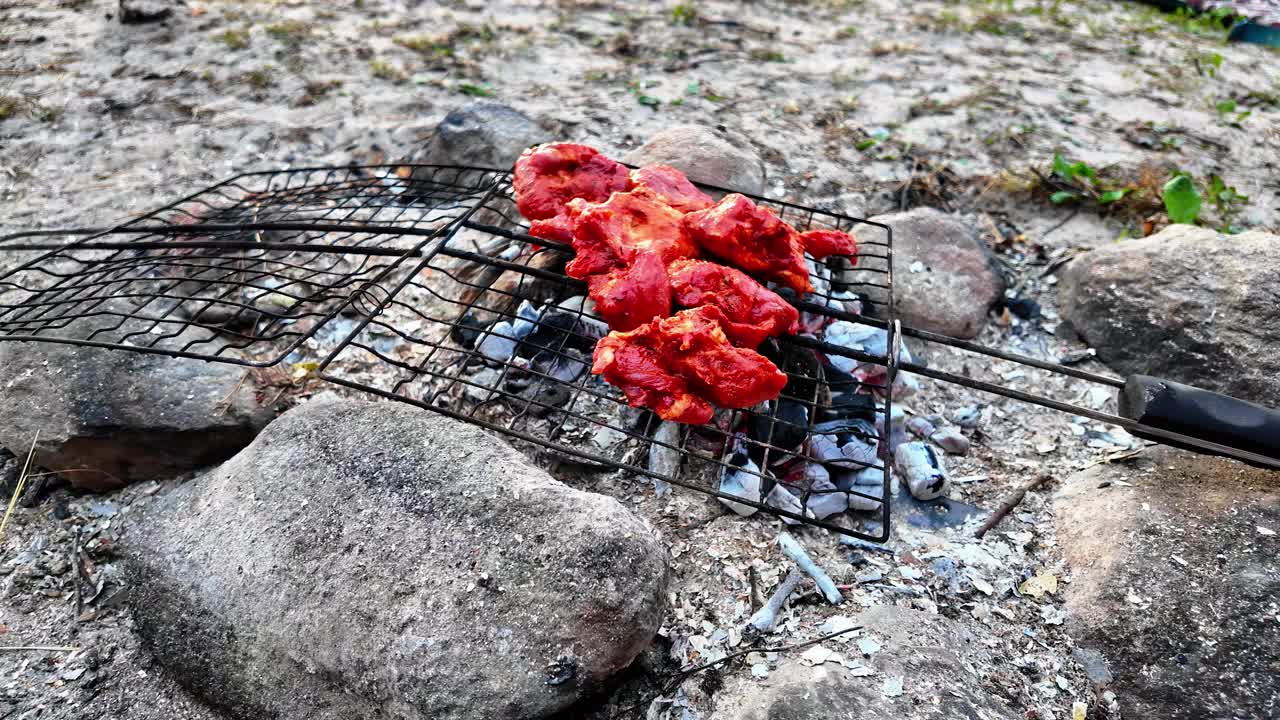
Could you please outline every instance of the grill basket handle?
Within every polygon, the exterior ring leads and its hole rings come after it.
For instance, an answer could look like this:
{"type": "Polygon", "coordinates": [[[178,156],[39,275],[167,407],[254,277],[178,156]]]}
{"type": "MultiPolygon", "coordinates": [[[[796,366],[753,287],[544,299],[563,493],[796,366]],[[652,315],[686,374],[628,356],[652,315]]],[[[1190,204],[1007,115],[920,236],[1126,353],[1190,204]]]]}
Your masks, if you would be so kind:
{"type": "MultiPolygon", "coordinates": [[[[1118,397],[1119,414],[1142,424],[1237,448],[1280,460],[1280,411],[1225,395],[1151,376],[1134,375],[1128,377],[1118,397]]],[[[1207,451],[1134,431],[1138,436],[1202,453],[1207,451]]]]}

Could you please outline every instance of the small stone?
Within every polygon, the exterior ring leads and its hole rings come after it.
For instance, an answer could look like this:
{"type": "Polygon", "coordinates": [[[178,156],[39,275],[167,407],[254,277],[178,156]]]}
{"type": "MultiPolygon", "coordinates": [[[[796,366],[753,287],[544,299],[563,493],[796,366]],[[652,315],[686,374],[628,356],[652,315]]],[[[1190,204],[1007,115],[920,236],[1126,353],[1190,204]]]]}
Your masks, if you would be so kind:
{"type": "Polygon", "coordinates": [[[885,679],[882,685],[882,694],[887,697],[894,698],[902,695],[904,691],[904,676],[893,676],[885,679]]]}
{"type": "Polygon", "coordinates": [[[975,406],[966,406],[953,411],[948,415],[949,419],[957,425],[963,428],[973,428],[977,426],[981,417],[981,410],[975,406]]]}
{"type": "Polygon", "coordinates": [[[179,0],[119,0],[119,19],[122,24],[141,24],[160,21],[170,16],[175,6],[179,4],[179,0]]]}
{"type": "Polygon", "coordinates": [[[967,455],[970,450],[970,441],[957,427],[947,427],[936,431],[928,439],[948,453],[955,455],[967,455]]]}
{"type": "Polygon", "coordinates": [[[893,253],[898,272],[894,278],[894,291],[897,312],[905,325],[960,338],[974,338],[986,323],[988,312],[1003,296],[1005,286],[995,255],[980,238],[973,224],[959,217],[928,208],[918,208],[911,211],[873,217],[870,221],[888,224],[893,230],[893,253]]]}
{"type": "Polygon", "coordinates": [[[693,181],[753,195],[761,195],[765,192],[766,172],[764,162],[754,151],[749,141],[702,126],[676,126],[664,130],[651,137],[647,143],[626,155],[623,161],[635,165],[666,164],[681,170],[693,181]]]}
{"type": "Polygon", "coordinates": [[[415,161],[426,164],[476,166],[505,170],[510,169],[523,151],[531,146],[550,139],[550,134],[528,116],[512,107],[496,102],[482,101],[469,104],[448,113],[440,123],[415,161]]]}

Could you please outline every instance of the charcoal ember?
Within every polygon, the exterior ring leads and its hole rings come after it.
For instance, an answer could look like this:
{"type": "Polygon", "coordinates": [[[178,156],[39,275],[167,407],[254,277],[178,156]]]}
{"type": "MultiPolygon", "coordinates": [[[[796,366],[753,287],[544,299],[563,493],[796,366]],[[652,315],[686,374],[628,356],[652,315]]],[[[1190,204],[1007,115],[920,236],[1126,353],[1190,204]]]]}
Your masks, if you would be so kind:
{"type": "Polygon", "coordinates": [[[830,472],[821,464],[809,462],[804,464],[803,471],[803,480],[805,484],[811,487],[815,484],[820,483],[829,483],[831,480],[830,472]]]}
{"type": "Polygon", "coordinates": [[[838,291],[833,293],[827,305],[835,310],[855,315],[862,315],[868,296],[864,294],[845,291],[838,291]]]}
{"type": "Polygon", "coordinates": [[[835,473],[833,481],[837,488],[845,491],[849,491],[858,488],[865,492],[869,488],[877,488],[884,483],[884,468],[867,467],[860,470],[848,470],[835,473]]]}
{"type": "Polygon", "coordinates": [[[823,365],[828,385],[829,395],[826,403],[818,409],[816,419],[820,422],[859,418],[870,421],[876,417],[876,397],[862,391],[866,386],[851,376],[831,366],[823,365]]]}
{"type": "Polygon", "coordinates": [[[454,342],[464,349],[471,350],[475,349],[480,338],[484,333],[486,326],[470,309],[450,328],[450,336],[454,342]]]}
{"type": "Polygon", "coordinates": [[[906,419],[905,425],[907,430],[920,439],[928,439],[938,430],[935,426],[928,418],[918,415],[914,415],[906,419]]]}
{"type": "Polygon", "coordinates": [[[593,301],[586,296],[578,295],[566,299],[558,304],[557,308],[562,311],[573,315],[579,319],[585,327],[590,328],[590,333],[583,333],[594,335],[597,339],[603,337],[609,333],[609,327],[600,317],[593,301]]]}
{"type": "MultiPolygon", "coordinates": [[[[828,355],[828,362],[837,369],[851,376],[857,381],[884,390],[887,383],[888,368],[884,365],[889,355],[888,333],[885,329],[846,321],[836,321],[824,330],[823,340],[829,344],[870,355],[880,360],[880,362],[866,362],[835,354],[828,355]]],[[[895,397],[904,397],[919,389],[918,381],[911,373],[897,372],[894,379],[893,392],[895,397]]],[[[905,342],[899,342],[898,363],[909,363],[914,360],[905,342]]]]}
{"type": "Polygon", "coordinates": [[[518,307],[515,318],[511,321],[513,329],[515,332],[517,339],[523,339],[532,333],[538,326],[541,311],[536,308],[527,300],[523,300],[518,307]]]}
{"type": "Polygon", "coordinates": [[[857,485],[846,493],[847,506],[849,510],[864,511],[877,511],[881,509],[882,486],[857,485]]]}
{"type": "MultiPolygon", "coordinates": [[[[681,424],[663,420],[654,432],[647,460],[647,467],[649,471],[668,478],[673,478],[678,474],[682,459],[680,449],[681,424]]],[[[654,479],[656,494],[660,497],[670,490],[670,484],[664,480],[654,479]]]]}
{"type": "Polygon", "coordinates": [[[583,352],[572,348],[568,348],[559,352],[543,352],[533,358],[531,366],[534,371],[563,384],[572,384],[590,368],[590,356],[583,352]]]}
{"type": "Polygon", "coordinates": [[[748,437],[759,445],[753,446],[753,455],[757,452],[761,455],[767,446],[777,461],[787,460],[785,454],[780,456],[777,450],[793,453],[801,448],[808,435],[808,408],[798,402],[785,398],[763,403],[760,411],[751,415],[748,422],[748,437]]]}
{"type": "Polygon", "coordinates": [[[970,441],[959,429],[953,426],[949,426],[938,430],[930,435],[928,439],[949,454],[960,455],[967,455],[970,449],[970,441]]]}
{"type": "MultiPolygon", "coordinates": [[[[738,446],[726,461],[727,466],[723,469],[719,484],[719,492],[759,504],[762,495],[761,488],[763,472],[748,455],[742,443],[737,443],[738,446]]],[[[736,514],[746,517],[755,513],[758,508],[717,497],[718,500],[736,514]]]]}
{"type": "Polygon", "coordinates": [[[812,350],[788,345],[784,346],[775,339],[769,339],[757,349],[790,377],[785,389],[787,396],[804,400],[819,398],[818,380],[821,376],[822,370],[817,354],[812,350]]]}
{"type": "Polygon", "coordinates": [[[806,257],[806,262],[808,266],[810,281],[814,289],[813,294],[815,300],[831,296],[832,284],[831,280],[832,274],[830,268],[824,263],[818,262],[806,257]]]}
{"type": "Polygon", "coordinates": [[[499,363],[504,363],[508,361],[514,356],[518,342],[512,322],[500,321],[487,329],[483,338],[476,347],[478,353],[489,360],[499,363]]]}
{"type": "MultiPolygon", "coordinates": [[[[765,505],[772,508],[787,511],[797,515],[808,516],[812,514],[806,512],[798,497],[789,490],[787,486],[781,483],[775,483],[765,499],[765,505]]],[[[801,521],[785,516],[778,516],[786,525],[798,525],[801,521]]]]}
{"type": "Polygon", "coordinates": [[[809,487],[809,493],[803,503],[803,507],[806,514],[811,514],[818,519],[823,519],[844,512],[849,506],[848,494],[839,490],[828,478],[811,483],[809,487]]]}
{"type": "Polygon", "coordinates": [[[949,484],[947,473],[940,454],[931,446],[920,440],[899,445],[894,454],[894,465],[912,496],[920,500],[931,500],[942,496],[948,488],[949,484]]]}

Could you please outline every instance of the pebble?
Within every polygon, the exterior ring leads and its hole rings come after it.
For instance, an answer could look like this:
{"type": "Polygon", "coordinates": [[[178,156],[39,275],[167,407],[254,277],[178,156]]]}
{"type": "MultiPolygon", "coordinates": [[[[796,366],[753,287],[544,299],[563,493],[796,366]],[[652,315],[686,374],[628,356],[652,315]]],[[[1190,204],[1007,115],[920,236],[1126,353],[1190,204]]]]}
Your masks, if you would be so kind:
{"type": "Polygon", "coordinates": [[[942,448],[945,452],[955,455],[967,455],[970,450],[970,441],[957,427],[945,427],[931,434],[928,439],[942,448]]]}
{"type": "Polygon", "coordinates": [[[957,425],[963,428],[973,428],[978,425],[981,415],[980,409],[976,406],[966,406],[953,411],[948,418],[957,425]]]}

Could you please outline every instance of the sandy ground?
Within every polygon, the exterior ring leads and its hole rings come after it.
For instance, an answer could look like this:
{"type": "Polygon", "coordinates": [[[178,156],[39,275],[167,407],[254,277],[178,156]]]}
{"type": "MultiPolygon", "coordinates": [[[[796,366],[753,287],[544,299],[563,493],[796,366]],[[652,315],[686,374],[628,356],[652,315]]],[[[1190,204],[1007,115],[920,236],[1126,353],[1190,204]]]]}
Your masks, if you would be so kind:
{"type": "MultiPolygon", "coordinates": [[[[511,104],[575,139],[619,155],[667,125],[719,124],[746,135],[769,165],[769,195],[863,216],[923,203],[970,214],[1000,253],[1018,294],[1039,300],[1047,311],[1039,321],[992,323],[980,341],[1049,359],[1080,349],[1056,338],[1051,261],[1071,252],[1142,233],[1144,221],[1162,222],[1152,192],[1178,167],[1204,181],[1214,173],[1250,200],[1205,210],[1211,225],[1277,229],[1280,191],[1280,54],[1253,46],[1226,46],[1205,28],[1173,22],[1139,4],[1106,2],[920,3],[865,2],[757,3],[700,2],[688,7],[600,2],[414,3],[193,2],[164,24],[124,27],[113,18],[114,1],[0,3],[0,231],[98,225],[128,218],[243,170],[409,158],[444,114],[478,94],[511,104]],[[1134,190],[1111,208],[1053,206],[1031,170],[1047,174],[1055,150],[1134,190]]],[[[110,548],[133,501],[165,488],[147,485],[100,499],[56,490],[34,508],[19,508],[6,534],[1,644],[76,647],[0,656],[0,717],[211,718],[153,667],[111,594],[126,589],[110,548]],[[77,526],[104,586],[77,617],[70,561],[77,526]]],[[[897,602],[945,614],[971,627],[999,658],[982,671],[1016,714],[1066,718],[1077,699],[1111,717],[1072,657],[1057,601],[1006,593],[1039,571],[1063,575],[1042,492],[1035,494],[981,546],[953,530],[925,531],[900,523],[892,555],[850,551],[820,532],[799,537],[849,590],[843,608],[824,606],[810,593],[797,604],[777,642],[816,636],[833,615],[855,616],[857,606],[897,602]],[[990,596],[970,579],[959,592],[939,591],[928,564],[945,556],[995,590],[990,596]],[[888,578],[880,588],[855,582],[870,567],[888,578]]],[[[572,471],[564,479],[621,497],[663,535],[677,572],[671,617],[655,650],[611,698],[592,703],[616,710],[646,699],[645,671],[661,672],[738,647],[732,634],[756,585],[768,592],[786,570],[774,545],[777,522],[730,517],[716,504],[678,492],[658,500],[651,487],[619,474],[572,471]]],[[[1125,450],[1132,440],[1111,428],[933,383],[908,404],[924,413],[984,404],[972,455],[952,460],[953,496],[989,509],[1036,471],[1061,475],[1125,450]]],[[[1048,373],[980,362],[945,350],[918,348],[935,367],[982,376],[1090,407],[1108,407],[1105,396],[1048,373]]],[[[703,680],[694,679],[660,711],[678,718],[682,703],[705,709],[703,680]]]]}

